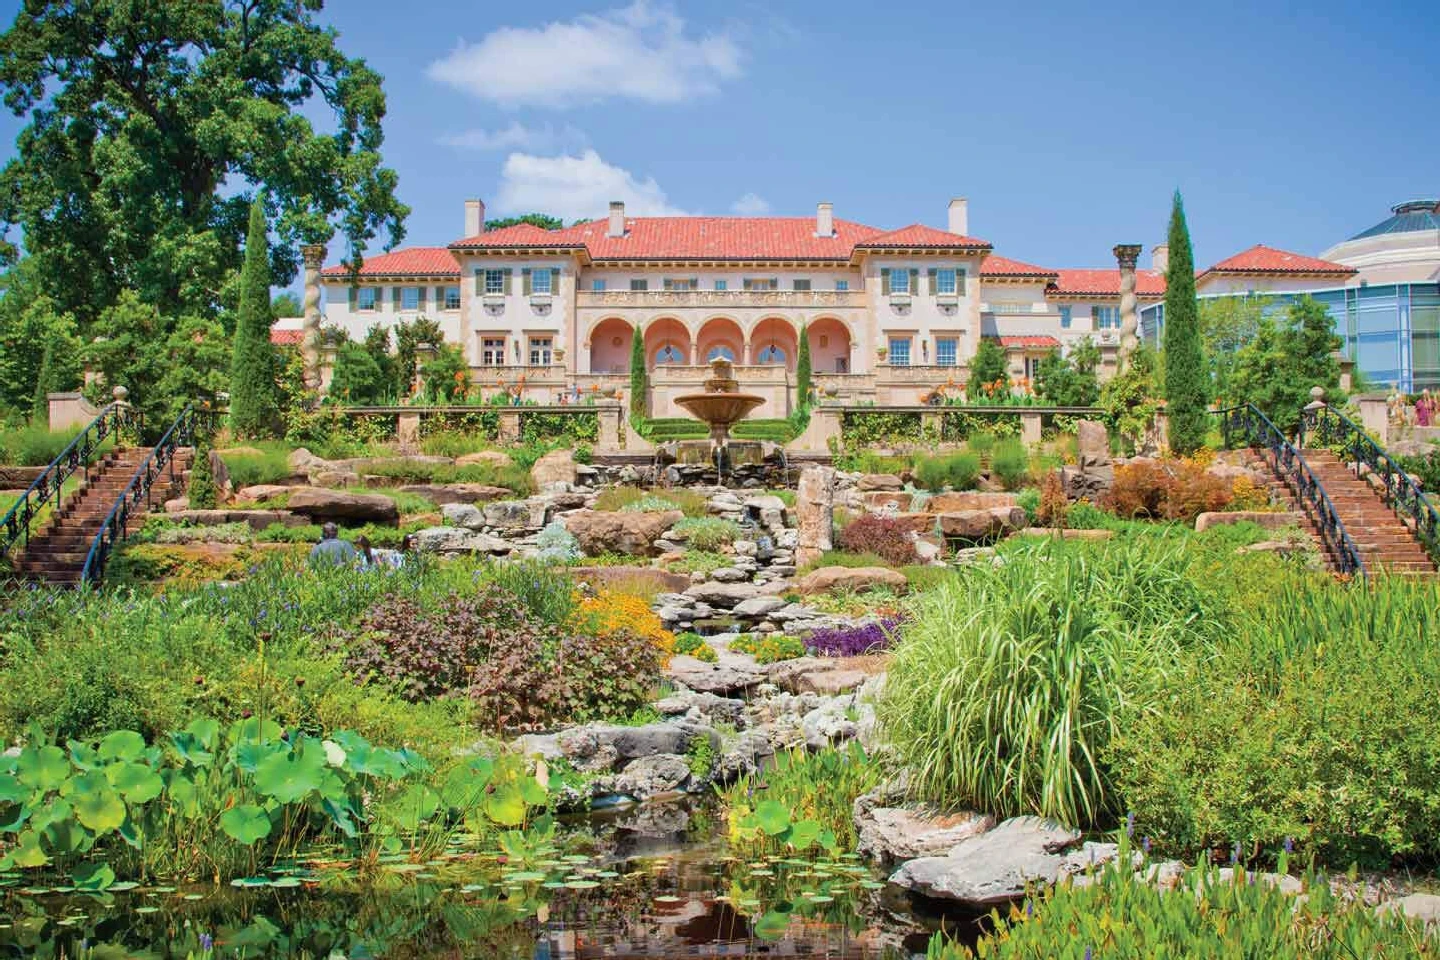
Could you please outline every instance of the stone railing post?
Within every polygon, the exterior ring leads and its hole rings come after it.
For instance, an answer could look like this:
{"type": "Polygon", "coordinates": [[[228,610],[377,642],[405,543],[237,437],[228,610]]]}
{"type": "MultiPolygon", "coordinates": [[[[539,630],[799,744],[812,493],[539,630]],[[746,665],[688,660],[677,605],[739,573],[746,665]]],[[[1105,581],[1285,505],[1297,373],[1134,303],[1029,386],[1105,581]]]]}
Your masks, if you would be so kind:
{"type": "Polygon", "coordinates": [[[520,416],[520,410],[513,409],[501,410],[498,416],[498,440],[502,443],[518,443],[521,437],[520,416]]]}
{"type": "Polygon", "coordinates": [[[397,415],[397,440],[403,450],[415,449],[419,446],[420,436],[420,423],[421,415],[417,412],[408,412],[397,415]]]}
{"type": "Polygon", "coordinates": [[[596,449],[600,452],[615,452],[623,449],[621,428],[622,406],[617,402],[596,403],[596,408],[598,431],[596,449]]]}
{"type": "Polygon", "coordinates": [[[1024,412],[1020,414],[1021,424],[1021,440],[1028,446],[1034,446],[1041,443],[1043,431],[1042,416],[1039,412],[1024,412]]]}

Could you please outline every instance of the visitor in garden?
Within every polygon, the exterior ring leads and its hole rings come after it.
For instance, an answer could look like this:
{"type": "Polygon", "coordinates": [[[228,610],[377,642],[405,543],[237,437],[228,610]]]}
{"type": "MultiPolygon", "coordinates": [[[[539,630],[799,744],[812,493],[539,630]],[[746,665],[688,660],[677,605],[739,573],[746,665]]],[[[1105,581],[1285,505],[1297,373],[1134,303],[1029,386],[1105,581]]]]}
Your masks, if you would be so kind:
{"type": "Polygon", "coordinates": [[[1426,388],[1422,393],[1415,405],[1416,424],[1421,427],[1430,427],[1436,415],[1436,401],[1432,397],[1430,390],[1426,388]]]}
{"type": "Polygon", "coordinates": [[[309,561],[312,567],[318,567],[324,565],[341,565],[353,563],[358,555],[351,543],[339,539],[337,526],[332,522],[328,522],[323,525],[321,539],[312,549],[309,556],[309,561]]]}
{"type": "MultiPolygon", "coordinates": [[[[362,553],[366,559],[362,565],[368,568],[387,567],[398,569],[404,565],[407,556],[413,548],[413,538],[412,534],[406,534],[402,538],[399,550],[382,548],[376,549],[367,549],[362,553]]],[[[357,538],[357,546],[365,537],[357,538]]]]}
{"type": "Polygon", "coordinates": [[[362,534],[356,538],[354,546],[359,555],[360,565],[365,568],[373,568],[376,564],[376,556],[367,537],[362,534]]]}

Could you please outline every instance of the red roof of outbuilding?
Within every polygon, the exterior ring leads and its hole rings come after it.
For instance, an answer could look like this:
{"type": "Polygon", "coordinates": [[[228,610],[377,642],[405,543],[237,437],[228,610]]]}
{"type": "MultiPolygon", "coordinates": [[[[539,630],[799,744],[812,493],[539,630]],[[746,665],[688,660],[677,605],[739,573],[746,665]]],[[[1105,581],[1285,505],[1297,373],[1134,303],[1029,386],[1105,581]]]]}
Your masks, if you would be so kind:
{"type": "MultiPolygon", "coordinates": [[[[1057,279],[1048,292],[1056,294],[1118,297],[1120,293],[1120,273],[1118,269],[1060,269],[1057,279]]],[[[1136,293],[1138,297],[1162,297],[1166,288],[1165,276],[1156,270],[1136,270],[1136,293]]]]}
{"type": "Polygon", "coordinates": [[[860,248],[958,248],[990,249],[991,245],[986,241],[971,237],[940,230],[917,223],[892,231],[879,234],[856,244],[860,248]]]}
{"type": "Polygon", "coordinates": [[[1052,347],[1057,348],[1061,346],[1060,342],[1057,338],[1047,335],[1003,335],[999,336],[987,336],[986,339],[996,339],[1006,348],[1015,347],[1052,347]]]}
{"type": "Polygon", "coordinates": [[[299,329],[279,329],[272,327],[270,331],[270,342],[275,345],[294,346],[302,344],[304,331],[299,329]]]}
{"type": "Polygon", "coordinates": [[[1057,271],[997,255],[992,253],[985,258],[981,270],[981,277],[1031,277],[1040,279],[1056,277],[1057,271]]]}
{"type": "MultiPolygon", "coordinates": [[[[429,276],[458,277],[460,273],[459,265],[448,249],[444,247],[410,247],[371,257],[364,258],[358,276],[429,276]]],[[[328,278],[342,278],[349,275],[348,267],[342,264],[325,268],[321,275],[328,278]]]]}
{"type": "Polygon", "coordinates": [[[1198,275],[1202,276],[1212,273],[1232,273],[1249,274],[1254,273],[1349,276],[1357,272],[1354,268],[1341,264],[1257,244],[1250,248],[1215,264],[1198,275]]]}

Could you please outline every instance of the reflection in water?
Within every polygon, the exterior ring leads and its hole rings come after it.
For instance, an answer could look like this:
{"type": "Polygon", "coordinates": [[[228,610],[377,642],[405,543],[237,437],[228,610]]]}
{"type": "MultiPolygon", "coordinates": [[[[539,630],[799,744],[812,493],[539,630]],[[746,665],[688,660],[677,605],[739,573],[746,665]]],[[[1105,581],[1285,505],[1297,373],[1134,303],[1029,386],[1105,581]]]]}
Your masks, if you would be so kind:
{"type": "Polygon", "coordinates": [[[889,902],[873,873],[852,857],[830,860],[811,856],[742,860],[731,855],[721,840],[691,831],[688,810],[647,807],[588,824],[584,833],[571,834],[567,849],[589,846],[591,854],[542,853],[537,863],[503,863],[496,854],[458,848],[430,863],[383,862],[362,880],[347,870],[319,870],[303,865],[279,869],[238,887],[143,887],[92,895],[18,887],[18,877],[0,875],[0,957],[203,957],[211,940],[214,956],[331,958],[430,957],[559,960],[566,958],[770,957],[783,956],[876,960],[922,955],[930,926],[909,914],[904,902],[889,902]]]}

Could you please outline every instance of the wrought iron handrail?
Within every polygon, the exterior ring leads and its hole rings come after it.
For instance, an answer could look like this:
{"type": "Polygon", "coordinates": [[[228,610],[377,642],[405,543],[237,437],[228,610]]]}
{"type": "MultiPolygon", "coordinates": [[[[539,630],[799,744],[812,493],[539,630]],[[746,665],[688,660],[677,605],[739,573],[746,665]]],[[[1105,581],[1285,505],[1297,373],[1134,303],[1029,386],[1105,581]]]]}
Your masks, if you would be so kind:
{"type": "Polygon", "coordinates": [[[64,484],[79,470],[84,470],[84,478],[88,479],[91,460],[105,440],[129,427],[139,428],[141,415],[127,403],[117,401],[106,406],[95,417],[46,467],[0,521],[0,558],[5,557],[17,541],[23,540],[25,547],[29,545],[31,524],[45,507],[52,503],[57,510],[62,505],[64,484]]]}
{"type": "Polygon", "coordinates": [[[1440,513],[1413,479],[1363,428],[1327,404],[1305,408],[1300,423],[1300,439],[1302,447],[1307,431],[1316,435],[1322,444],[1329,446],[1339,443],[1346,452],[1346,463],[1353,463],[1357,479],[1361,473],[1361,463],[1384,481],[1385,487],[1382,497],[1386,505],[1397,512],[1412,530],[1416,538],[1436,562],[1440,564],[1440,513]]]}
{"type": "Polygon", "coordinates": [[[197,410],[192,403],[185,408],[137,468],[134,474],[111,508],[90,546],[80,577],[81,584],[98,584],[113,549],[128,536],[128,524],[134,509],[146,501],[155,480],[169,465],[172,479],[174,457],[179,448],[192,443],[202,418],[208,421],[209,413],[197,410]]]}
{"type": "Polygon", "coordinates": [[[1367,578],[1368,572],[1355,543],[1346,530],[1330,497],[1302,454],[1260,409],[1251,402],[1244,405],[1212,411],[1222,417],[1222,431],[1225,447],[1230,448],[1232,434],[1238,431],[1244,438],[1248,446],[1265,448],[1269,453],[1271,470],[1281,479],[1292,485],[1300,499],[1313,513],[1317,529],[1329,553],[1335,560],[1339,573],[1367,578]]]}

